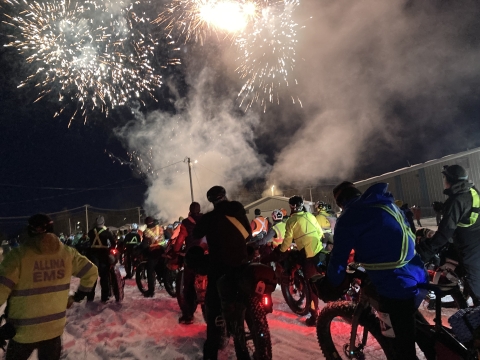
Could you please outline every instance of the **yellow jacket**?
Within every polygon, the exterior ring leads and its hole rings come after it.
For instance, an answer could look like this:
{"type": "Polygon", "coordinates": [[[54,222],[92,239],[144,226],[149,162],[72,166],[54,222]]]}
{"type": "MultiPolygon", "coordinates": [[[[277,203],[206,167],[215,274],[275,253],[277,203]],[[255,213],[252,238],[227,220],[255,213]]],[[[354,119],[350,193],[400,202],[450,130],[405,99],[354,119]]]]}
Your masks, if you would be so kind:
{"type": "Polygon", "coordinates": [[[331,225],[328,219],[327,218],[327,213],[320,212],[316,217],[316,219],[323,231],[324,230],[331,230],[331,225]]]}
{"type": "Polygon", "coordinates": [[[7,321],[13,324],[16,330],[14,340],[20,343],[31,343],[51,339],[62,335],[66,320],[65,316],[69,293],[71,276],[75,276],[81,279],[78,291],[91,291],[98,276],[97,267],[74,249],[61,243],[57,236],[51,233],[47,233],[30,239],[24,244],[8,253],[0,265],[0,305],[8,301],[7,321]]]}
{"type": "Polygon", "coordinates": [[[291,215],[286,224],[285,236],[283,242],[280,246],[280,251],[285,252],[291,245],[292,241],[296,243],[298,250],[305,249],[306,255],[307,258],[311,258],[321,251],[323,247],[321,240],[323,236],[323,232],[314,215],[308,212],[304,212],[302,211],[291,215]]]}
{"type": "Polygon", "coordinates": [[[281,222],[275,223],[272,227],[272,228],[275,232],[275,236],[276,235],[273,239],[273,246],[275,247],[279,245],[283,242],[285,236],[286,228],[286,223],[284,223],[280,221],[281,222]]]}

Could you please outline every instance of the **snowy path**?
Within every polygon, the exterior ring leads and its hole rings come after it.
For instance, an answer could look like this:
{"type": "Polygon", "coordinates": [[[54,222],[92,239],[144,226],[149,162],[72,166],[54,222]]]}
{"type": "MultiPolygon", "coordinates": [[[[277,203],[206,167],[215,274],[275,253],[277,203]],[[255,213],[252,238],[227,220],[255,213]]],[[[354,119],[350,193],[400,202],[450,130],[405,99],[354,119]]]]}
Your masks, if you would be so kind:
{"type": "MultiPolygon", "coordinates": [[[[157,290],[154,298],[146,299],[142,297],[133,280],[126,280],[125,299],[120,305],[112,301],[101,305],[99,288],[94,302],[77,304],[67,311],[67,324],[63,337],[64,352],[61,359],[76,360],[98,360],[121,359],[130,360],[161,359],[186,360],[202,358],[202,348],[206,333],[206,326],[200,313],[195,313],[195,323],[189,326],[177,324],[180,313],[176,300],[172,298],[163,290],[157,290]]],[[[316,340],[315,328],[309,328],[304,325],[304,318],[296,316],[287,308],[279,288],[273,294],[274,312],[268,316],[273,346],[273,356],[274,360],[311,359],[324,359],[316,340]]],[[[223,360],[235,359],[232,341],[227,349],[221,352],[219,358],[223,360]]],[[[73,279],[71,287],[73,292],[78,285],[78,279],[73,279]]],[[[434,229],[434,221],[425,221],[424,225],[434,229]]],[[[445,315],[451,315],[452,310],[444,310],[445,315]]],[[[34,353],[30,360],[38,359],[34,353]]],[[[434,315],[429,313],[429,319],[434,315]]]]}

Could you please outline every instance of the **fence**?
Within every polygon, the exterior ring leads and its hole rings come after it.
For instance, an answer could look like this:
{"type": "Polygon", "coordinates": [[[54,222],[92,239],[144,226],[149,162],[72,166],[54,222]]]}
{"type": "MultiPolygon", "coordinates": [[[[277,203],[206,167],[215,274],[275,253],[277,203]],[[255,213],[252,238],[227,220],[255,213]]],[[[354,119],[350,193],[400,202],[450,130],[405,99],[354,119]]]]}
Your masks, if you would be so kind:
{"type": "MultiPolygon", "coordinates": [[[[119,228],[128,224],[135,223],[142,224],[145,215],[141,207],[126,209],[104,209],[86,205],[84,206],[48,214],[54,222],[55,232],[58,234],[62,233],[67,234],[71,234],[87,231],[95,225],[96,218],[101,215],[105,218],[105,225],[109,227],[119,228]]],[[[28,220],[29,216],[16,217],[0,218],[0,230],[6,224],[26,224],[28,220]]]]}

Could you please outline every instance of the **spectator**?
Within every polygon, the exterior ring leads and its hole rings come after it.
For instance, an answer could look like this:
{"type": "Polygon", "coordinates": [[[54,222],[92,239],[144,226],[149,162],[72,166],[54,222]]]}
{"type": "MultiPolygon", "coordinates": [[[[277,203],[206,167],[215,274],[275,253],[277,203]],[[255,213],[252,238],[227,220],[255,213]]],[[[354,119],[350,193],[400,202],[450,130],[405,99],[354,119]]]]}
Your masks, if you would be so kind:
{"type": "Polygon", "coordinates": [[[414,217],[417,223],[417,226],[422,227],[420,220],[421,220],[421,207],[419,206],[414,205],[411,209],[414,215],[414,217]]]}
{"type": "Polygon", "coordinates": [[[432,207],[436,215],[436,221],[438,227],[440,223],[442,218],[443,210],[443,202],[434,201],[432,204],[432,207]]]}

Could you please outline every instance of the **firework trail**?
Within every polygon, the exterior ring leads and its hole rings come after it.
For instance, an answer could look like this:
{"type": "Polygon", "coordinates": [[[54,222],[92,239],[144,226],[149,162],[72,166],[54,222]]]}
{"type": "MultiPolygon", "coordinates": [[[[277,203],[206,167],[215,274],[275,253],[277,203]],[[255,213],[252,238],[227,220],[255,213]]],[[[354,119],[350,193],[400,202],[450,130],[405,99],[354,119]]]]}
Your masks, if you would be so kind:
{"type": "MultiPolygon", "coordinates": [[[[129,4],[118,1],[89,0],[82,2],[63,0],[53,0],[39,3],[28,1],[6,0],[15,15],[4,15],[8,18],[4,23],[13,26],[15,30],[7,46],[17,49],[35,69],[18,87],[21,87],[33,82],[40,89],[37,101],[52,93],[57,93],[61,109],[54,116],[60,115],[73,101],[75,109],[68,125],[78,115],[83,116],[85,123],[88,115],[95,111],[103,112],[108,117],[109,110],[117,106],[124,105],[131,99],[137,99],[143,102],[141,96],[146,95],[154,98],[154,90],[162,84],[161,77],[153,65],[154,51],[157,41],[144,31],[150,20],[137,14],[138,1],[129,4]]],[[[178,59],[169,59],[165,65],[178,63],[178,59]]],[[[168,43],[173,49],[174,43],[171,39],[168,43]]]]}
{"type": "MultiPolygon", "coordinates": [[[[253,23],[253,27],[245,30],[235,41],[239,54],[237,61],[240,63],[236,71],[245,82],[238,96],[242,99],[240,105],[246,110],[255,103],[260,104],[265,112],[268,103],[280,102],[279,91],[287,87],[297,85],[293,72],[295,65],[296,45],[298,41],[296,37],[298,24],[292,18],[292,14],[299,4],[299,0],[284,0],[282,1],[264,1],[260,17],[253,23]]],[[[300,98],[296,97],[297,101],[301,104],[300,98]]],[[[293,103],[295,103],[295,98],[291,96],[293,103]]]]}
{"type": "Polygon", "coordinates": [[[169,34],[175,33],[186,42],[191,40],[203,44],[207,36],[212,32],[219,34],[231,35],[240,32],[246,28],[248,24],[258,16],[259,0],[172,0],[167,6],[166,10],[162,12],[154,22],[164,27],[169,34]]]}

